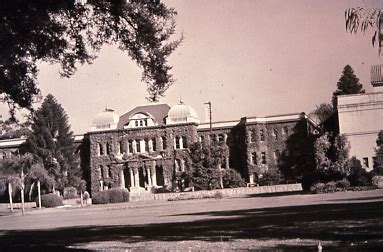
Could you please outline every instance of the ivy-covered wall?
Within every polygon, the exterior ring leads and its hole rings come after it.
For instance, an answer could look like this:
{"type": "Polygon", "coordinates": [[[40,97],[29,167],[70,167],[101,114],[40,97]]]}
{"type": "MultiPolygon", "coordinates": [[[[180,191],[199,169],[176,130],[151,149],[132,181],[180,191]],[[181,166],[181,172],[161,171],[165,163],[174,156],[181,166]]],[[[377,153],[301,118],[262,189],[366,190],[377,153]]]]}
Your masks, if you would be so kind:
{"type": "Polygon", "coordinates": [[[91,192],[96,192],[101,190],[101,182],[109,187],[116,187],[120,185],[120,179],[119,177],[121,169],[125,169],[129,164],[132,159],[136,159],[136,167],[142,167],[142,163],[140,160],[140,153],[143,153],[156,159],[157,164],[162,166],[165,181],[171,181],[174,173],[175,165],[175,159],[184,159],[186,167],[190,167],[187,150],[187,146],[198,140],[197,129],[197,125],[192,122],[187,124],[181,124],[177,125],[126,129],[122,130],[117,130],[94,132],[88,133],[86,138],[89,142],[89,165],[88,176],[91,192]],[[149,139],[155,141],[155,145],[152,150],[147,151],[141,149],[139,153],[132,153],[128,154],[128,142],[133,140],[138,141],[144,140],[148,141],[149,139]],[[175,137],[182,138],[184,149],[175,148],[175,137]],[[103,153],[100,153],[100,145],[103,150],[103,153]]]}

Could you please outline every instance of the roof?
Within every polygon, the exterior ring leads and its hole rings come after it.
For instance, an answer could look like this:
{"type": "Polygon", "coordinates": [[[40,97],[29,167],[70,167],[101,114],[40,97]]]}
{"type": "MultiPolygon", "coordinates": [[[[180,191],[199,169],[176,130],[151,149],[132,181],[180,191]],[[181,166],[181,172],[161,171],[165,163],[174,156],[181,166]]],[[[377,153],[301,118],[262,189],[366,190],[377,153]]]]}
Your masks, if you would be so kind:
{"type": "Polygon", "coordinates": [[[170,110],[170,106],[166,104],[154,104],[152,105],[147,105],[139,106],[128,112],[120,116],[119,121],[117,125],[117,129],[123,129],[123,126],[129,122],[129,118],[135,114],[138,113],[148,113],[154,117],[153,120],[155,124],[160,125],[164,125],[165,123],[164,119],[167,115],[169,110],[170,110]]]}

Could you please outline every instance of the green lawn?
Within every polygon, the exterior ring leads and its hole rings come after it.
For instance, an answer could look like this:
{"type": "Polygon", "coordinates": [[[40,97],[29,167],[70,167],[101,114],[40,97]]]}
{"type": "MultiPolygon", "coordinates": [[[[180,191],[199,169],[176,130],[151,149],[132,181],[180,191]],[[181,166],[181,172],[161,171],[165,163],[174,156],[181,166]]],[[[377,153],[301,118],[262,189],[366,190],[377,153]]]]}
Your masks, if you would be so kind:
{"type": "Polygon", "coordinates": [[[317,195],[306,194],[268,197],[253,195],[217,200],[213,199],[180,201],[176,202],[157,201],[145,202],[133,202],[113,205],[93,206],[81,208],[30,210],[23,217],[19,213],[10,216],[0,215],[0,250],[39,250],[43,248],[59,250],[71,248],[94,249],[127,249],[139,251],[143,249],[152,251],[163,250],[195,251],[202,250],[227,250],[236,249],[251,250],[277,248],[281,251],[312,251],[320,240],[324,251],[340,248],[345,251],[372,251],[383,250],[383,190],[372,190],[374,191],[337,193],[317,195]]]}

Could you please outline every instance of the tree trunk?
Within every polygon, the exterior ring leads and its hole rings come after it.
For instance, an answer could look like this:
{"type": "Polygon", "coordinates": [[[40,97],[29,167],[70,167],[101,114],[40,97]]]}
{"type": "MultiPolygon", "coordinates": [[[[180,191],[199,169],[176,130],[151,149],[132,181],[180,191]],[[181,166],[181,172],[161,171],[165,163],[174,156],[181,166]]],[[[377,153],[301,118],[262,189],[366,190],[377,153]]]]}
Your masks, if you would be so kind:
{"type": "Polygon", "coordinates": [[[22,208],[22,215],[24,215],[25,209],[24,193],[24,184],[22,184],[21,187],[21,194],[22,208]]]}
{"type": "Polygon", "coordinates": [[[40,183],[40,182],[38,179],[37,183],[38,191],[38,206],[40,210],[41,208],[41,193],[40,186],[41,188],[40,183]]]}
{"type": "Polygon", "coordinates": [[[29,195],[29,200],[32,201],[32,196],[33,190],[35,183],[36,182],[33,182],[30,188],[29,195]]]}
{"type": "Polygon", "coordinates": [[[83,197],[83,193],[84,192],[80,191],[80,196],[81,206],[83,207],[84,206],[83,197]]]}
{"type": "Polygon", "coordinates": [[[13,212],[13,207],[12,192],[12,186],[10,182],[9,181],[8,186],[9,197],[10,205],[10,211],[13,212]]]}

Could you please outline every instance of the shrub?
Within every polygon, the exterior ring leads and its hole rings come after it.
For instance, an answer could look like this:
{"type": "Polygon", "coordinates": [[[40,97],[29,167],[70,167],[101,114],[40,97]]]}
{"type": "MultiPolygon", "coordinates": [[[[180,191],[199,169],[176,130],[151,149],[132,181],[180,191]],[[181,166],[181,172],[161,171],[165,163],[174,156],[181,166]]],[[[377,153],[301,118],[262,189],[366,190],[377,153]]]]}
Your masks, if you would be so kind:
{"type": "Polygon", "coordinates": [[[372,185],[377,187],[379,188],[383,188],[383,176],[374,176],[371,180],[372,185]]]}
{"type": "Polygon", "coordinates": [[[77,194],[77,189],[73,187],[68,187],[64,188],[64,190],[63,195],[64,199],[73,199],[78,197],[77,194]]]}
{"type": "Polygon", "coordinates": [[[263,173],[261,178],[259,178],[259,183],[261,186],[266,185],[275,185],[279,184],[281,177],[280,173],[276,170],[272,169],[274,170],[270,170],[263,173]]]}
{"type": "Polygon", "coordinates": [[[224,188],[231,188],[244,187],[246,184],[244,180],[239,173],[235,170],[230,168],[231,169],[224,170],[222,175],[223,177],[223,184],[224,188]]]}
{"type": "MultiPolygon", "coordinates": [[[[63,205],[63,201],[62,197],[59,196],[53,193],[49,193],[41,196],[41,203],[42,207],[49,208],[54,207],[61,206],[63,205]]],[[[38,198],[36,198],[36,204],[38,204],[38,198]]]]}
{"type": "Polygon", "coordinates": [[[360,161],[358,160],[351,159],[350,162],[350,176],[349,174],[348,179],[350,182],[351,186],[366,186],[371,185],[371,177],[366,170],[362,168],[360,161]]]}
{"type": "Polygon", "coordinates": [[[322,183],[317,183],[313,185],[312,185],[310,189],[311,192],[316,193],[324,193],[325,191],[326,184],[322,183]]]}
{"type": "Polygon", "coordinates": [[[111,189],[99,192],[93,194],[92,201],[93,204],[106,204],[111,203],[128,202],[129,200],[129,193],[126,189],[114,188],[112,189],[111,189]]]}
{"type": "Polygon", "coordinates": [[[344,191],[345,190],[347,190],[350,186],[350,182],[348,180],[344,179],[336,182],[336,187],[344,191]]]}
{"type": "Polygon", "coordinates": [[[217,199],[222,199],[223,198],[223,194],[221,192],[217,191],[214,195],[214,198],[217,199]]]}
{"type": "Polygon", "coordinates": [[[326,183],[325,188],[325,192],[335,192],[337,187],[336,184],[337,183],[333,181],[329,181],[331,182],[326,183]]]}
{"type": "Polygon", "coordinates": [[[86,191],[83,193],[83,198],[84,200],[88,200],[90,197],[89,193],[86,191]]]}

